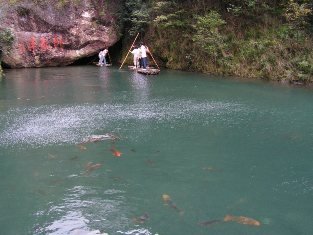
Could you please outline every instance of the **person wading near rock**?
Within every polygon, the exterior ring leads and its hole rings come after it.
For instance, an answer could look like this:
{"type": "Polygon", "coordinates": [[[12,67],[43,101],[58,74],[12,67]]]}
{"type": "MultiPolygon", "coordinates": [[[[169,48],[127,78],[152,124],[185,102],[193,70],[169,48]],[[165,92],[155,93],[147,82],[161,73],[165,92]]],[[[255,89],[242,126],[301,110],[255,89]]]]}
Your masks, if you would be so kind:
{"type": "Polygon", "coordinates": [[[98,55],[99,56],[99,60],[98,64],[99,66],[103,66],[103,62],[104,58],[103,51],[100,51],[98,55]]]}
{"type": "Polygon", "coordinates": [[[143,69],[146,69],[147,67],[148,61],[147,57],[147,53],[150,53],[148,47],[143,44],[141,44],[140,51],[141,51],[141,55],[142,65],[143,69]]]}
{"type": "Polygon", "coordinates": [[[137,68],[139,67],[139,56],[140,52],[139,48],[134,47],[134,48],[131,52],[133,55],[133,59],[134,67],[137,68]]]}
{"type": "Polygon", "coordinates": [[[105,50],[100,51],[98,55],[99,56],[99,60],[98,65],[102,66],[105,65],[106,65],[106,57],[105,59],[107,52],[108,54],[108,49],[103,49],[105,50]]]}
{"type": "Polygon", "coordinates": [[[107,64],[106,59],[106,55],[108,54],[108,50],[106,47],[103,51],[103,62],[105,66],[107,64]]]}

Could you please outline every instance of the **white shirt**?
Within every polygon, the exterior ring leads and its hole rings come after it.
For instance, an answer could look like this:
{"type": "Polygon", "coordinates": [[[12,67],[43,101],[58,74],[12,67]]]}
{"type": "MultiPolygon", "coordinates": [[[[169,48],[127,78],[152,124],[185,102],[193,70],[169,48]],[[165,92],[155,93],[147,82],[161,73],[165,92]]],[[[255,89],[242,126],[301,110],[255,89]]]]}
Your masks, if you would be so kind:
{"type": "Polygon", "coordinates": [[[139,49],[135,48],[135,50],[134,48],[132,52],[131,53],[135,56],[133,57],[138,57],[140,52],[139,49]]]}
{"type": "Polygon", "coordinates": [[[147,51],[145,46],[143,44],[140,49],[141,49],[141,55],[143,58],[148,56],[147,55],[146,51],[147,51]]]}

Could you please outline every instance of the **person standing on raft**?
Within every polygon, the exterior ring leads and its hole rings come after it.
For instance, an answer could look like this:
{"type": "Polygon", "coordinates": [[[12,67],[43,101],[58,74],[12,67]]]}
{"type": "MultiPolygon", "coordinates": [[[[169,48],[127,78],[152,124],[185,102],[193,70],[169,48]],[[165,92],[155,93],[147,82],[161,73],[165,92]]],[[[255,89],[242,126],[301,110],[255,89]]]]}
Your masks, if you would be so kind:
{"type": "Polygon", "coordinates": [[[139,56],[140,52],[139,48],[134,47],[134,48],[131,52],[133,55],[133,59],[134,67],[137,68],[139,67],[139,56]]]}
{"type": "Polygon", "coordinates": [[[148,61],[147,57],[147,53],[150,53],[149,49],[148,48],[148,47],[143,44],[141,44],[140,51],[141,51],[141,55],[142,65],[143,69],[146,69],[147,67],[148,61]]]}

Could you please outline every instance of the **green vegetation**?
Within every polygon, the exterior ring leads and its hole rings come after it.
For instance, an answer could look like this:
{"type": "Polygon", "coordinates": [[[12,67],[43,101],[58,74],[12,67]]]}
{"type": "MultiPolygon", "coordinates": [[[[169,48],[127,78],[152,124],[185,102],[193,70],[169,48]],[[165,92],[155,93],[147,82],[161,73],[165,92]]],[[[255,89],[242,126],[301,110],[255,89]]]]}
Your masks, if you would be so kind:
{"type": "Polygon", "coordinates": [[[0,47],[11,47],[14,40],[13,34],[12,34],[11,30],[7,29],[0,29],[0,47]]]}
{"type": "MultiPolygon", "coordinates": [[[[313,2],[309,0],[282,0],[278,1],[266,0],[179,0],[122,0],[116,4],[122,3],[119,12],[111,11],[113,3],[107,0],[90,0],[91,4],[95,10],[94,28],[100,25],[113,25],[117,33],[123,25],[125,37],[124,41],[127,46],[138,32],[141,33],[139,39],[147,43],[155,56],[165,66],[169,68],[245,77],[251,77],[274,80],[313,82],[313,2]]],[[[0,46],[9,48],[14,39],[9,31],[1,30],[0,35],[0,46]]],[[[82,4],[82,0],[52,0],[57,7],[65,7],[69,4],[82,4]]],[[[25,0],[8,0],[8,4],[13,5],[25,0]]],[[[31,0],[39,4],[47,4],[42,0],[31,0]]]]}
{"type": "Polygon", "coordinates": [[[148,25],[150,18],[149,13],[150,15],[150,11],[148,9],[148,4],[141,0],[126,0],[125,3],[125,12],[124,19],[126,26],[128,32],[127,33],[132,36],[137,34],[139,32],[144,32],[148,25]]]}
{"type": "Polygon", "coordinates": [[[218,56],[225,56],[224,49],[226,44],[225,43],[226,38],[219,32],[219,28],[220,28],[227,23],[221,18],[220,14],[215,11],[211,11],[204,16],[196,16],[196,23],[194,26],[195,32],[192,38],[196,45],[203,49],[210,56],[215,57],[215,61],[218,56]]]}
{"type": "Polygon", "coordinates": [[[194,1],[188,0],[181,1],[169,0],[154,0],[148,1],[139,0],[135,1],[126,1],[129,24],[125,26],[132,32],[146,32],[144,36],[145,40],[165,66],[170,68],[246,77],[251,77],[275,80],[313,82],[313,10],[313,3],[308,0],[284,0],[280,1],[258,0],[224,0],[220,1],[198,0],[194,1]],[[138,17],[138,8],[144,13],[145,17],[138,17]],[[133,6],[128,2],[136,2],[133,6]]]}
{"type": "Polygon", "coordinates": [[[10,50],[13,43],[14,39],[12,32],[8,29],[0,29],[0,79],[2,78],[3,74],[2,68],[1,65],[1,58],[3,53],[8,51],[10,50]]]}

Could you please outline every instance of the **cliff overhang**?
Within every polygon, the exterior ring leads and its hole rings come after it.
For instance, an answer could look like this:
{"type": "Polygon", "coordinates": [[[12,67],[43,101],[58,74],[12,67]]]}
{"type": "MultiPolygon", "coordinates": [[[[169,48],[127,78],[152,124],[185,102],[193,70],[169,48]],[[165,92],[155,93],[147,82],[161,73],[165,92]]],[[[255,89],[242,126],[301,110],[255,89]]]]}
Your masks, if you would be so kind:
{"type": "Polygon", "coordinates": [[[50,0],[35,4],[34,1],[19,1],[13,5],[8,3],[2,6],[2,11],[6,13],[2,20],[1,29],[10,31],[14,39],[9,49],[5,50],[2,56],[3,63],[12,68],[33,67],[60,66],[69,65],[82,58],[95,55],[102,49],[114,45],[120,38],[121,33],[119,28],[117,15],[122,1],[115,1],[109,5],[102,1],[87,0],[83,1],[69,1],[64,5],[60,5],[60,1],[56,0],[50,0]]]}

